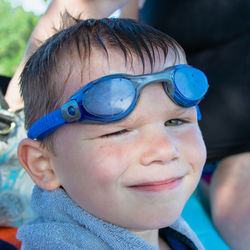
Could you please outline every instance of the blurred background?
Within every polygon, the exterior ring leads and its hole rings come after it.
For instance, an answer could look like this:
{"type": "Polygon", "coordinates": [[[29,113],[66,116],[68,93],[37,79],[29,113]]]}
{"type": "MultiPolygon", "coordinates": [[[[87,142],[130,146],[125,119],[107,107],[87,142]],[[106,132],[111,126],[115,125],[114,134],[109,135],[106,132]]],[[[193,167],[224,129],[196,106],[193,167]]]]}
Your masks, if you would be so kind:
{"type": "Polygon", "coordinates": [[[41,14],[44,13],[47,7],[51,0],[0,0],[0,75],[12,77],[17,67],[20,62],[27,44],[29,38],[31,33],[39,19],[41,14]]]}

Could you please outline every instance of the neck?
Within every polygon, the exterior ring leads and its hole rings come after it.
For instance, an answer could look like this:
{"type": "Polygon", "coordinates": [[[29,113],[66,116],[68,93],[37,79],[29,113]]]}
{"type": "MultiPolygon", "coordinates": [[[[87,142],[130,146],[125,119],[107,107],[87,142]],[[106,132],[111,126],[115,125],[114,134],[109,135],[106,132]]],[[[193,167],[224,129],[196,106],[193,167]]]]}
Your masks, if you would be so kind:
{"type": "Polygon", "coordinates": [[[137,236],[143,239],[148,242],[152,245],[158,248],[159,248],[159,230],[146,230],[144,231],[133,231],[137,236]]]}
{"type": "Polygon", "coordinates": [[[160,239],[159,235],[159,231],[157,228],[156,230],[152,230],[136,231],[130,230],[134,233],[139,237],[143,239],[149,243],[153,246],[154,246],[158,249],[170,249],[164,241],[160,239]]]}

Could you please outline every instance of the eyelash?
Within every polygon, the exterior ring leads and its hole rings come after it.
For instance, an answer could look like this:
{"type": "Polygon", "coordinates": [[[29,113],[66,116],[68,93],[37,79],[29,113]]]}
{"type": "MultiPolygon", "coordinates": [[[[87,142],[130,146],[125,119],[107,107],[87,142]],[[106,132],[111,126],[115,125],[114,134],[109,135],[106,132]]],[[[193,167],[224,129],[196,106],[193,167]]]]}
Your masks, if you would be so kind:
{"type": "Polygon", "coordinates": [[[183,119],[170,119],[172,120],[168,120],[163,124],[167,127],[168,126],[180,126],[184,124],[185,123],[187,123],[187,121],[183,119]],[[178,122],[176,123],[169,123],[174,121],[174,122],[178,122]]]}
{"type": "MultiPolygon", "coordinates": [[[[163,124],[167,127],[172,126],[180,126],[184,124],[185,123],[187,123],[187,121],[183,119],[172,119],[167,121],[163,124]]],[[[102,135],[101,138],[104,138],[119,136],[127,133],[130,132],[128,129],[122,129],[124,130],[120,130],[113,133],[102,135]]]]}
{"type": "Polygon", "coordinates": [[[117,131],[113,133],[107,134],[101,136],[102,138],[106,138],[114,136],[120,136],[121,135],[129,132],[130,131],[126,129],[122,129],[124,130],[117,131]]]}

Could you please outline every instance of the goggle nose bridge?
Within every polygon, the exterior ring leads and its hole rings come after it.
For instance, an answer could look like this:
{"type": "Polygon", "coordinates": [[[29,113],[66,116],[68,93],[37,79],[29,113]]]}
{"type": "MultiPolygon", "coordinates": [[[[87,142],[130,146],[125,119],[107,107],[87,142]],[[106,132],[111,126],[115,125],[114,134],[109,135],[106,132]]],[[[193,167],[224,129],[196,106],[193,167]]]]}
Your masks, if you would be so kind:
{"type": "MultiPolygon", "coordinates": [[[[152,74],[143,75],[138,78],[138,76],[133,78],[133,76],[131,79],[136,86],[135,86],[138,92],[139,92],[145,87],[150,84],[158,82],[162,82],[164,85],[164,83],[167,85],[171,85],[171,86],[174,91],[173,76],[173,70],[169,70],[167,71],[154,73],[152,74]]],[[[166,90],[164,86],[165,92],[166,90]]]]}

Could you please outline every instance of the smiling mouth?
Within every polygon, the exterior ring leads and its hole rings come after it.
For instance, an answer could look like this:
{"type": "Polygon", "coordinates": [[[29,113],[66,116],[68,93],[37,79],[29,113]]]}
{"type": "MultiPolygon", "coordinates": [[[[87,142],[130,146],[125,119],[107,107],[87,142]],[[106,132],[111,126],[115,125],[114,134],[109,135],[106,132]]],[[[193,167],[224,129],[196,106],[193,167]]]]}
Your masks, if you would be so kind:
{"type": "Polygon", "coordinates": [[[136,185],[129,186],[129,188],[131,188],[140,191],[153,192],[157,192],[167,190],[171,190],[177,187],[181,184],[183,177],[182,175],[181,177],[168,179],[166,180],[154,182],[144,183],[136,185]]]}

